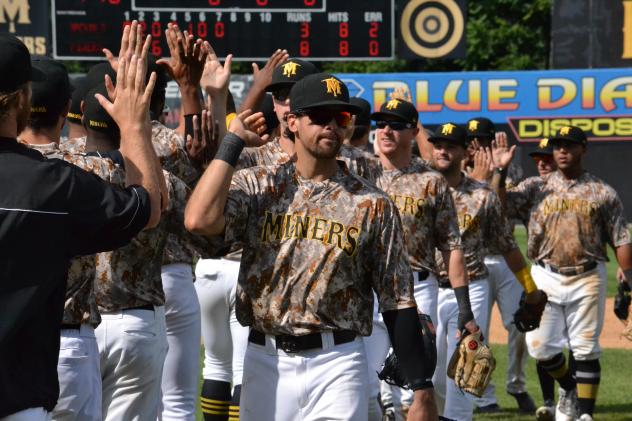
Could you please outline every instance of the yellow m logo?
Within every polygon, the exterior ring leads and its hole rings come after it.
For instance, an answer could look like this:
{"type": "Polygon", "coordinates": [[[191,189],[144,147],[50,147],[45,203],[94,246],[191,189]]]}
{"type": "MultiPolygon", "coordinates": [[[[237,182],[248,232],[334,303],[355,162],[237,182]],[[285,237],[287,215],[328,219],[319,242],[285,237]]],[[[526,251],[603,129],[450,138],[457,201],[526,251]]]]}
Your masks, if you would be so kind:
{"type": "Polygon", "coordinates": [[[478,128],[479,123],[477,120],[473,120],[469,122],[468,126],[468,130],[473,131],[477,130],[478,128]]]}
{"type": "Polygon", "coordinates": [[[547,148],[549,139],[547,138],[543,138],[539,143],[539,148],[541,149],[545,149],[547,148]]]}
{"type": "Polygon", "coordinates": [[[28,0],[0,0],[0,24],[6,24],[8,18],[9,24],[9,32],[14,33],[16,32],[15,23],[17,17],[17,23],[22,24],[30,24],[31,22],[29,15],[29,10],[30,8],[28,0]]]}
{"type": "Polygon", "coordinates": [[[568,126],[564,126],[566,127],[562,127],[559,132],[559,135],[564,136],[568,135],[570,130],[570,127],[568,126]]]}
{"type": "Polygon", "coordinates": [[[443,125],[441,131],[441,132],[443,135],[447,135],[452,134],[453,130],[456,126],[450,123],[446,123],[448,124],[443,125]]]}
{"type": "Polygon", "coordinates": [[[283,65],[283,73],[282,75],[287,77],[289,78],[292,76],[296,75],[297,68],[301,65],[300,64],[293,62],[288,62],[284,64],[283,65]]]}
{"type": "Polygon", "coordinates": [[[396,99],[392,99],[391,101],[390,99],[386,105],[386,109],[390,110],[397,109],[397,108],[400,103],[400,101],[396,99]]]}
{"type": "Polygon", "coordinates": [[[341,87],[341,82],[337,79],[333,77],[329,78],[321,81],[326,83],[327,94],[328,93],[333,94],[335,98],[336,97],[342,94],[341,87]]]}

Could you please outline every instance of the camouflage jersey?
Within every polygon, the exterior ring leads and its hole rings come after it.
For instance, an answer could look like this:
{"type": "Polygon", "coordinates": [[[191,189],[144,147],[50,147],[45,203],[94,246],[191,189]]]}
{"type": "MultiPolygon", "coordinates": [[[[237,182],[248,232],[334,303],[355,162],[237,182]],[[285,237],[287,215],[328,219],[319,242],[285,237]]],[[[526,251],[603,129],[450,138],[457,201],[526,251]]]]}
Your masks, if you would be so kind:
{"type": "MultiPolygon", "coordinates": [[[[469,281],[473,281],[487,277],[488,273],[484,260],[487,248],[496,248],[502,255],[517,247],[510,226],[502,210],[500,201],[497,195],[484,183],[479,182],[463,174],[461,182],[455,187],[449,187],[456,207],[459,228],[469,281]]],[[[440,279],[444,282],[448,281],[447,271],[441,253],[436,251],[437,264],[440,268],[440,279]]]]}
{"type": "Polygon", "coordinates": [[[300,335],[331,329],[349,329],[368,336],[372,329],[373,289],[377,293],[381,312],[415,306],[412,283],[412,272],[405,256],[400,218],[388,196],[363,179],[351,173],[343,162],[338,161],[339,168],[336,174],[321,183],[308,180],[297,174],[293,161],[277,166],[255,167],[238,171],[233,177],[224,213],[226,223],[224,242],[244,244],[238,281],[236,307],[237,317],[242,325],[251,326],[266,333],[300,335]]]}
{"type": "Polygon", "coordinates": [[[439,273],[435,260],[435,248],[445,251],[461,248],[461,240],[454,203],[446,180],[441,174],[427,166],[421,159],[414,156],[410,164],[404,169],[386,170],[380,165],[374,175],[377,186],[388,194],[398,209],[402,222],[406,247],[413,272],[426,270],[435,273],[439,273]]]}
{"type": "MultiPolygon", "coordinates": [[[[75,257],[70,263],[66,285],[64,311],[62,324],[77,324],[88,323],[94,327],[99,326],[101,319],[96,302],[94,287],[96,259],[95,255],[75,257]]],[[[20,142],[38,151],[48,159],[62,159],[98,176],[107,181],[124,187],[125,176],[122,170],[109,159],[75,154],[63,153],[59,148],[57,143],[52,143],[41,145],[31,144],[20,142]]]]}
{"type": "Polygon", "coordinates": [[[558,170],[543,178],[533,177],[507,192],[507,208],[510,215],[528,221],[528,256],[533,261],[542,261],[559,268],[568,268],[594,261],[607,261],[606,242],[615,248],[631,242],[624,215],[622,203],[615,190],[603,181],[585,171],[578,179],[568,179],[558,170]]]}

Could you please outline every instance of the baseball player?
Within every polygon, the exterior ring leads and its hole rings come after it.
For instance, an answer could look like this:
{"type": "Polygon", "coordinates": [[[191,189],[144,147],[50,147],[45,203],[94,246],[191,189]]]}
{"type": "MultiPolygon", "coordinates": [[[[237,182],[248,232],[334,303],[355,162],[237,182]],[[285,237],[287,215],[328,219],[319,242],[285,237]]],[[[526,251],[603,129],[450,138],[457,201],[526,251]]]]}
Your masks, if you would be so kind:
{"type": "MultiPolygon", "coordinates": [[[[144,227],[156,226],[160,217],[160,188],[157,179],[158,166],[149,142],[147,112],[153,81],[145,88],[143,61],[130,57],[125,58],[114,103],[107,103],[108,110],[125,131],[121,141],[121,157],[138,170],[125,178],[124,182],[131,187],[124,190],[106,183],[80,169],[60,160],[47,160],[39,153],[18,144],[14,138],[26,127],[31,106],[29,81],[33,76],[28,50],[17,38],[5,34],[0,37],[3,77],[0,92],[2,96],[1,125],[5,137],[2,141],[2,180],[13,180],[2,184],[1,246],[3,258],[2,277],[5,282],[0,296],[2,327],[0,331],[0,418],[4,420],[48,420],[59,395],[57,365],[60,348],[60,332],[69,256],[88,254],[124,245],[144,227]],[[27,262],[34,256],[39,256],[39,265],[27,262]],[[133,185],[142,184],[145,188],[133,185]]],[[[42,135],[47,136],[56,128],[45,125],[42,135]]],[[[81,319],[87,322],[92,316],[81,313],[81,319]]],[[[61,126],[59,114],[53,126],[61,126]]]]}
{"type": "MultiPolygon", "coordinates": [[[[463,160],[467,152],[467,137],[464,129],[452,123],[447,123],[438,127],[433,136],[429,140],[433,145],[433,166],[446,177],[456,207],[461,238],[469,281],[469,296],[474,317],[481,326],[487,325],[489,288],[487,279],[489,273],[484,261],[485,250],[492,247],[500,252],[508,265],[527,292],[527,302],[539,303],[546,299],[533,283],[521,253],[513,238],[511,227],[503,215],[498,197],[489,187],[464,175],[461,170],[463,160]]],[[[439,288],[437,334],[438,368],[434,378],[439,396],[445,399],[444,416],[460,420],[472,420],[472,400],[458,389],[452,381],[447,380],[445,369],[448,357],[452,355],[456,346],[456,334],[463,326],[456,321],[459,307],[456,298],[457,290],[451,289],[447,277],[446,267],[441,253],[435,253],[440,270],[439,277],[439,288]]]]}
{"type": "MultiPolygon", "coordinates": [[[[526,389],[526,378],[524,370],[528,354],[524,333],[518,331],[513,322],[513,315],[518,308],[522,289],[516,281],[514,276],[499,251],[489,248],[485,257],[485,263],[489,273],[487,278],[490,292],[490,299],[488,303],[488,323],[494,302],[498,304],[504,326],[508,333],[508,365],[506,383],[506,392],[515,398],[520,411],[524,413],[533,413],[536,409],[533,401],[526,389]]],[[[466,124],[466,128],[469,142],[483,148],[492,149],[492,141],[498,136],[507,136],[503,133],[496,133],[495,125],[489,119],[481,117],[469,120],[466,124]]],[[[479,412],[491,413],[500,411],[495,394],[495,385],[490,381],[483,397],[474,399],[479,412]]],[[[511,185],[517,184],[522,176],[522,170],[512,163],[509,168],[511,174],[507,176],[505,182],[511,185]]],[[[484,328],[484,336],[489,338],[489,322],[484,328]]]]}
{"type": "Polygon", "coordinates": [[[603,325],[606,287],[606,244],[613,246],[619,264],[629,278],[632,266],[632,249],[621,202],[616,192],[603,181],[583,170],[582,162],[587,150],[587,137],[581,129],[573,126],[564,126],[550,139],[557,170],[546,177],[522,184],[507,192],[507,208],[510,215],[518,215],[523,219],[528,219],[528,255],[534,263],[531,270],[538,287],[544,290],[549,298],[539,329],[527,334],[527,343],[530,355],[538,360],[538,364],[558,381],[561,388],[556,413],[556,420],[592,420],[600,377],[600,350],[598,339],[603,325]],[[568,340],[576,362],[575,378],[568,368],[562,350],[568,340]],[[573,402],[577,398],[577,412],[573,402]]]}
{"type": "MultiPolygon", "coordinates": [[[[454,204],[444,177],[429,167],[418,158],[413,158],[411,148],[418,131],[418,112],[413,104],[403,100],[393,99],[383,104],[379,112],[370,115],[377,125],[376,138],[380,153],[380,165],[374,177],[377,186],[390,196],[400,213],[408,258],[413,271],[415,299],[420,310],[431,317],[436,325],[438,288],[436,275],[438,271],[435,262],[435,247],[444,252],[444,261],[450,262],[450,279],[457,293],[464,314],[460,316],[460,330],[467,326],[469,331],[475,332],[478,328],[474,320],[467,295],[458,291],[467,290],[467,281],[465,277],[464,260],[454,204]]],[[[376,406],[379,389],[377,374],[390,345],[383,321],[374,317],[374,330],[371,336],[365,338],[369,365],[370,391],[370,405],[376,406]]],[[[394,409],[399,418],[406,416],[401,407],[400,388],[393,398],[394,409]]],[[[376,408],[370,408],[370,415],[380,413],[376,408]]],[[[410,404],[412,396],[405,396],[404,403],[410,404]]]]}
{"type": "Polygon", "coordinates": [[[373,147],[369,140],[371,125],[370,114],[371,116],[371,106],[369,102],[361,98],[354,97],[350,99],[350,103],[361,108],[361,113],[353,117],[353,128],[352,133],[348,141],[350,145],[365,151],[372,158],[373,147]]]}
{"type": "Polygon", "coordinates": [[[347,86],[330,74],[311,74],[292,87],[287,125],[295,140],[297,160],[276,166],[246,169],[233,174],[245,140],[259,144],[260,139],[240,127],[240,121],[235,119],[215,158],[201,179],[187,206],[186,223],[188,229],[207,235],[222,235],[226,242],[237,242],[244,245],[237,292],[237,316],[240,323],[250,327],[249,342],[245,357],[240,416],[242,420],[344,419],[367,420],[367,367],[364,346],[360,338],[371,332],[372,290],[376,290],[394,349],[415,392],[408,419],[436,419],[428,368],[423,363],[423,341],[412,289],[412,275],[404,254],[400,223],[396,210],[386,195],[364,180],[347,171],[345,163],[335,160],[346,128],[357,109],[349,104],[347,86]]]}

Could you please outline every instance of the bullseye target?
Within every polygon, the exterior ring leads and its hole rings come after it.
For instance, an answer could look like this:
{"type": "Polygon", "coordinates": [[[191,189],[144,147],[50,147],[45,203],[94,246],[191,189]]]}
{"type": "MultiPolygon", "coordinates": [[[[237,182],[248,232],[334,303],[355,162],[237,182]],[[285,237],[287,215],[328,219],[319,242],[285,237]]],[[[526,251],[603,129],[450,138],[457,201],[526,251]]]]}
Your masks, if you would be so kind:
{"type": "Polygon", "coordinates": [[[455,0],[410,0],[406,5],[401,13],[400,24],[401,37],[405,44],[412,52],[421,57],[432,58],[444,57],[456,49],[464,36],[465,21],[462,9],[455,0]]]}

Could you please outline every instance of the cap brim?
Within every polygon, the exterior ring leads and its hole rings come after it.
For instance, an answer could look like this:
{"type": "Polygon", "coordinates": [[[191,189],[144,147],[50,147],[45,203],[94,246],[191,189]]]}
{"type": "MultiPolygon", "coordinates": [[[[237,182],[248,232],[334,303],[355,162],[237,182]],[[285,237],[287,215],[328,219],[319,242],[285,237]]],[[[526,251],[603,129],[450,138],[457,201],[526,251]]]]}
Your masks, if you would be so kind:
{"type": "Polygon", "coordinates": [[[451,143],[458,144],[465,146],[467,146],[467,142],[459,142],[454,140],[454,139],[446,137],[439,135],[435,135],[430,137],[429,136],[428,140],[430,143],[434,143],[440,141],[446,141],[451,143]]]}
{"type": "Polygon", "coordinates": [[[290,88],[297,82],[276,82],[278,83],[273,83],[267,86],[265,89],[266,92],[272,92],[279,89],[286,88],[290,88]]]}
{"type": "Polygon", "coordinates": [[[530,153],[527,155],[531,157],[540,156],[552,156],[553,154],[552,152],[546,151],[534,151],[530,153]]]}
{"type": "Polygon", "coordinates": [[[31,68],[31,76],[28,80],[35,82],[42,82],[46,80],[46,78],[45,73],[33,66],[31,68]]]}
{"type": "Polygon", "coordinates": [[[553,138],[549,138],[549,143],[553,143],[561,141],[574,142],[572,143],[582,144],[586,144],[587,142],[579,140],[569,137],[551,137],[553,138]]]}
{"type": "Polygon", "coordinates": [[[468,138],[484,138],[493,139],[494,137],[495,136],[489,133],[475,132],[468,132],[467,135],[468,138]]]}
{"type": "MultiPolygon", "coordinates": [[[[317,108],[325,108],[334,109],[340,111],[346,111],[354,115],[362,113],[362,108],[342,101],[323,101],[301,107],[300,110],[307,110],[317,108]]],[[[290,111],[293,112],[298,111],[298,108],[290,111]]]]}
{"type": "Polygon", "coordinates": [[[371,114],[370,118],[375,121],[380,120],[392,119],[394,118],[401,121],[408,123],[412,123],[414,122],[410,121],[403,116],[399,114],[391,112],[379,111],[380,112],[375,112],[371,114]]]}

